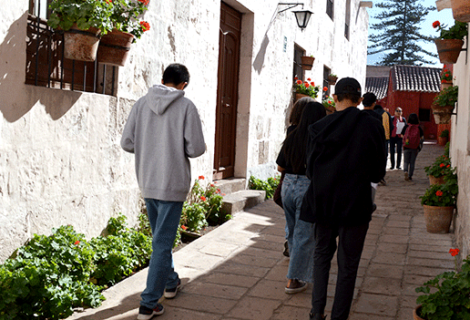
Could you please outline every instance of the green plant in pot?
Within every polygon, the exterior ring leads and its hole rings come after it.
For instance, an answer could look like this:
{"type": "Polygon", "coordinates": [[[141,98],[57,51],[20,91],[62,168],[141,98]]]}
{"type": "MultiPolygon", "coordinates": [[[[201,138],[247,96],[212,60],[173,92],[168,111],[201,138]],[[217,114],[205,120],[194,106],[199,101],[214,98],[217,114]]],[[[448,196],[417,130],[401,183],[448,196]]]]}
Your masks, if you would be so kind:
{"type": "Polygon", "coordinates": [[[468,28],[467,24],[462,22],[456,21],[454,25],[448,29],[446,29],[445,25],[441,25],[439,21],[435,21],[432,26],[437,29],[436,31],[440,32],[440,36],[435,41],[439,55],[440,61],[442,63],[453,64],[457,62],[459,55],[463,45],[463,39],[468,33],[468,28]]]}
{"type": "MultiPolygon", "coordinates": [[[[418,293],[425,293],[418,297],[416,302],[419,306],[415,310],[415,319],[434,320],[461,320],[470,319],[470,261],[468,256],[462,263],[460,270],[456,267],[456,271],[443,272],[414,290],[418,293]]],[[[455,257],[457,267],[457,256],[459,253],[459,249],[450,249],[449,253],[455,257]]]]}
{"type": "Polygon", "coordinates": [[[327,111],[328,114],[328,112],[332,113],[336,111],[335,107],[335,103],[334,99],[330,96],[327,96],[322,102],[323,105],[327,111]]]}
{"type": "Polygon", "coordinates": [[[450,158],[446,155],[443,155],[436,158],[435,162],[431,165],[424,168],[425,173],[430,177],[430,183],[433,184],[440,184],[445,183],[444,178],[444,177],[448,176],[452,174],[451,162],[450,158]],[[441,179],[440,181],[436,181],[432,179],[441,179]]]}
{"type": "Polygon", "coordinates": [[[317,97],[319,90],[319,86],[315,86],[315,84],[309,77],[308,81],[296,80],[295,79],[294,86],[295,93],[306,95],[314,99],[317,97]]]}
{"type": "Polygon", "coordinates": [[[453,86],[442,90],[435,98],[432,106],[431,107],[433,111],[434,117],[436,124],[448,124],[450,121],[453,109],[458,99],[458,86],[453,86]]]}

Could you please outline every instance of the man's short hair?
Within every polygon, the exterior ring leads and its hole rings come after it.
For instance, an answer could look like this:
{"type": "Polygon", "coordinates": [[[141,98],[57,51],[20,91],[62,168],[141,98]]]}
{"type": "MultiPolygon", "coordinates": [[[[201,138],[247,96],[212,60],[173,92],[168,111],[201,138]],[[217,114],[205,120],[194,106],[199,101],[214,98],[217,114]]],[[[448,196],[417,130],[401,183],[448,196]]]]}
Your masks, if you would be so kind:
{"type": "Polygon", "coordinates": [[[337,97],[338,101],[343,101],[341,100],[347,99],[354,103],[358,103],[361,97],[361,87],[358,81],[353,78],[347,77],[341,79],[336,83],[335,88],[335,94],[337,97]]]}
{"type": "Polygon", "coordinates": [[[162,81],[163,79],[163,84],[169,84],[178,85],[185,82],[189,84],[190,76],[188,69],[183,65],[182,64],[174,63],[175,64],[170,64],[165,70],[163,74],[162,81]]]}
{"type": "Polygon", "coordinates": [[[374,106],[374,110],[384,110],[382,106],[377,104],[374,106]]]}
{"type": "Polygon", "coordinates": [[[371,107],[377,100],[377,98],[375,94],[371,92],[368,92],[364,94],[362,104],[366,107],[371,107]]]}

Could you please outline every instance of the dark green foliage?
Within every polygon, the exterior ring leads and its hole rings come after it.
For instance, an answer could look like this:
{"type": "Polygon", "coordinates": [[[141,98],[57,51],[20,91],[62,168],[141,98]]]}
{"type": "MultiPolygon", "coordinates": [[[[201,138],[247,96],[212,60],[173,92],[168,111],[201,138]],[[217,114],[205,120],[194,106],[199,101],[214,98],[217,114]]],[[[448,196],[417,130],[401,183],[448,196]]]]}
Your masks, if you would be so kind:
{"type": "Polygon", "coordinates": [[[375,5],[383,10],[379,14],[374,17],[380,21],[370,27],[376,32],[370,35],[369,39],[373,44],[368,46],[368,54],[370,55],[382,52],[387,53],[379,65],[415,65],[428,64],[432,62],[424,58],[420,53],[433,57],[437,57],[437,54],[424,50],[419,43],[420,41],[429,42],[433,39],[420,33],[419,24],[424,21],[426,16],[434,8],[421,5],[419,0],[387,0],[375,5]]]}
{"type": "Polygon", "coordinates": [[[442,90],[434,99],[434,103],[440,106],[454,106],[458,99],[458,86],[453,86],[442,90]]]}
{"type": "Polygon", "coordinates": [[[279,183],[279,177],[270,177],[265,181],[258,179],[253,176],[250,176],[249,185],[249,189],[258,190],[262,190],[266,191],[266,199],[268,199],[272,198],[277,187],[279,183]]]}

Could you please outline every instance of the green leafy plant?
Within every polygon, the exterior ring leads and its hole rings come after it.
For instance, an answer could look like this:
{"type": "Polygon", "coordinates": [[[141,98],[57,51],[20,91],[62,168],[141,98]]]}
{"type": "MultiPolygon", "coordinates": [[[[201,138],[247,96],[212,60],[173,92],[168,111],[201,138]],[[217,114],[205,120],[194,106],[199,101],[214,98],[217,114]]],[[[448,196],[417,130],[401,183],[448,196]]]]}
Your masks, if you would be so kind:
{"type": "Polygon", "coordinates": [[[255,176],[250,176],[249,183],[249,189],[256,190],[264,190],[266,193],[266,199],[268,199],[272,198],[277,187],[279,183],[280,177],[269,177],[266,182],[262,180],[254,177],[255,176]]]}
{"type": "Polygon", "coordinates": [[[323,106],[327,109],[332,107],[335,108],[335,104],[334,100],[331,96],[327,96],[322,102],[323,106]]]}
{"type": "Polygon", "coordinates": [[[330,73],[329,76],[333,77],[337,77],[337,75],[332,73],[330,73]]]}
{"type": "Polygon", "coordinates": [[[440,133],[440,137],[443,138],[448,138],[449,136],[449,131],[450,130],[446,129],[444,130],[440,133]]]}
{"type": "Polygon", "coordinates": [[[149,0],[113,0],[112,14],[110,18],[112,22],[112,28],[116,29],[123,32],[127,32],[133,34],[136,38],[140,38],[142,34],[150,29],[150,25],[147,21],[142,21],[138,18],[147,10],[148,3],[149,5],[149,0]]]}
{"type": "Polygon", "coordinates": [[[427,175],[431,175],[437,178],[444,176],[448,176],[448,175],[452,174],[451,161],[451,160],[448,155],[443,155],[438,157],[437,157],[434,163],[430,166],[428,166],[424,168],[425,172],[427,175]]]}
{"type": "Polygon", "coordinates": [[[59,28],[68,31],[75,23],[80,30],[86,30],[93,27],[99,29],[104,34],[112,29],[111,15],[113,11],[113,4],[111,0],[101,1],[103,0],[53,0],[49,6],[51,13],[48,21],[48,25],[55,29],[59,28]]]}
{"type": "Polygon", "coordinates": [[[441,77],[441,82],[445,83],[446,82],[452,82],[453,78],[452,80],[452,74],[450,70],[446,69],[444,69],[442,74],[441,77]]]}
{"type": "Polygon", "coordinates": [[[446,183],[444,184],[434,184],[429,186],[423,196],[420,196],[422,206],[423,205],[444,207],[455,206],[457,199],[458,191],[457,176],[454,174],[445,177],[446,183]]]}
{"type": "Polygon", "coordinates": [[[467,23],[457,21],[456,20],[454,25],[447,30],[445,25],[441,25],[439,21],[436,21],[431,25],[438,30],[435,31],[440,32],[440,34],[439,38],[442,39],[454,39],[463,40],[464,37],[467,36],[468,32],[468,28],[467,23]]]}
{"type": "MultiPolygon", "coordinates": [[[[429,320],[463,320],[470,319],[470,305],[469,301],[470,291],[470,261],[468,257],[464,259],[460,271],[456,266],[456,271],[445,272],[438,275],[435,278],[428,281],[414,290],[418,293],[425,293],[416,299],[417,305],[421,304],[421,308],[418,309],[419,316],[424,319],[429,320]]],[[[449,253],[455,257],[457,267],[457,261],[458,249],[450,249],[449,253]]]]}
{"type": "Polygon", "coordinates": [[[318,96],[318,93],[320,89],[319,86],[315,86],[315,83],[309,78],[305,81],[299,80],[296,76],[294,84],[294,89],[296,93],[304,94],[309,96],[314,99],[318,96]]]}
{"type": "Polygon", "coordinates": [[[434,100],[434,104],[441,106],[454,106],[458,99],[458,86],[453,86],[448,88],[444,89],[436,96],[434,100]]]}

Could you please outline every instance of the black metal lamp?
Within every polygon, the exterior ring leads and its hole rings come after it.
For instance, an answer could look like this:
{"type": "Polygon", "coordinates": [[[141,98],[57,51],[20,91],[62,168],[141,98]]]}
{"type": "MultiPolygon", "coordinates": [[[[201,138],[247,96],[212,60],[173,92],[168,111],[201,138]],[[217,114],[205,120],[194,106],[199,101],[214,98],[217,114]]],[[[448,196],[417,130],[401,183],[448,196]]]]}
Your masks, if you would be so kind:
{"type": "Polygon", "coordinates": [[[298,11],[294,11],[294,13],[296,17],[297,23],[298,25],[302,30],[307,27],[308,23],[313,12],[312,12],[308,10],[302,10],[298,11]]]}

